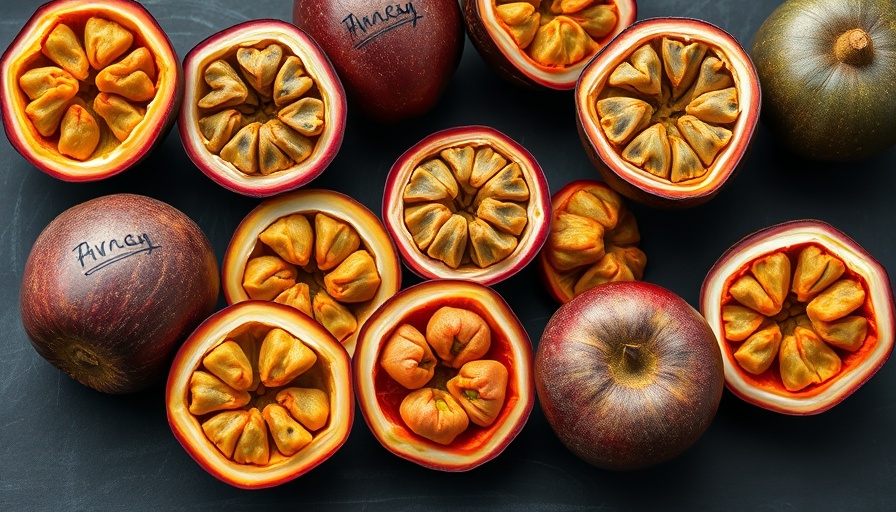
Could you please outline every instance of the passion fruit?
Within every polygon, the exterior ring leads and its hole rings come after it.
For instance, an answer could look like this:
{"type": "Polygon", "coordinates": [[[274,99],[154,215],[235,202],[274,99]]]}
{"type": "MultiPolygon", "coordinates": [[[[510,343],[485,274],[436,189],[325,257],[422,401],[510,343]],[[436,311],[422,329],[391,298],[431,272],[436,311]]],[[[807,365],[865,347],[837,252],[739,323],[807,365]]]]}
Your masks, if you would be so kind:
{"type": "Polygon", "coordinates": [[[552,196],[553,217],[549,236],[538,257],[540,276],[554,300],[564,303],[588,289],[606,282],[641,280],[646,264],[646,255],[636,246],[640,241],[640,235],[634,215],[627,207],[623,198],[601,181],[579,180],[568,184],[552,196]]]}
{"type": "Polygon", "coordinates": [[[353,354],[359,328],[376,308],[401,288],[401,264],[393,243],[376,215],[352,198],[333,191],[304,189],[265,200],[245,217],[236,230],[225,253],[223,264],[224,295],[228,304],[254,299],[286,304],[316,319],[353,354]]]}
{"type": "Polygon", "coordinates": [[[820,413],[838,404],[869,380],[889,357],[894,345],[894,307],[893,293],[886,270],[862,247],[836,228],[817,220],[802,220],[783,223],[763,229],[743,239],[724,253],[706,276],[701,292],[701,310],[715,333],[722,352],[727,386],[738,396],[755,405],[784,414],[805,415],[820,413]]]}
{"type": "Polygon", "coordinates": [[[697,311],[673,292],[643,281],[607,282],[588,290],[560,307],[548,322],[538,346],[534,369],[539,402],[550,425],[563,444],[578,457],[599,468],[611,470],[636,470],[656,465],[674,458],[693,446],[709,427],[717,411],[724,387],[722,359],[713,332],[697,311]]]}
{"type": "Polygon", "coordinates": [[[636,20],[637,6],[635,0],[464,0],[464,18],[471,41],[486,61],[505,79],[522,86],[563,90],[573,90],[584,67],[607,43],[636,20]]]}
{"type": "Polygon", "coordinates": [[[201,230],[191,219],[170,205],[148,197],[130,194],[115,194],[97,198],[72,207],[55,218],[40,234],[32,247],[23,272],[20,300],[23,325],[32,345],[43,358],[84,385],[105,393],[127,393],[146,388],[163,378],[174,353],[189,333],[215,309],[219,291],[218,267],[211,245],[201,230]]]}
{"type": "Polygon", "coordinates": [[[368,118],[380,123],[394,123],[422,116],[435,106],[447,87],[460,61],[464,45],[464,32],[458,0],[418,0],[397,3],[393,0],[293,0],[293,23],[313,37],[330,57],[347,90],[352,106],[368,118]]]}
{"type": "Polygon", "coordinates": [[[346,102],[344,89],[328,58],[313,39],[293,25],[277,20],[256,20],[237,25],[215,34],[193,48],[184,59],[186,88],[184,105],[178,123],[181,138],[188,155],[201,171],[222,186],[240,194],[259,197],[285,192],[307,184],[322,173],[335,157],[342,144],[346,115],[346,102]]]}
{"type": "Polygon", "coordinates": [[[338,341],[314,320],[287,306],[261,301],[247,301],[225,308],[202,323],[179,350],[170,371],[166,391],[166,403],[168,420],[175,437],[200,466],[217,478],[236,487],[252,489],[275,486],[297,478],[325,461],[345,443],[351,430],[354,408],[349,357],[338,341]]]}
{"type": "Polygon", "coordinates": [[[734,37],[704,21],[676,18],[658,18],[635,23],[605,47],[583,71],[575,93],[579,133],[588,155],[606,183],[626,197],[651,206],[669,208],[684,208],[703,203],[715,196],[738,171],[750,148],[761,108],[759,80],[750,58],[734,37]]]}
{"type": "Polygon", "coordinates": [[[406,151],[394,164],[387,178],[383,201],[383,220],[409,268],[426,279],[451,278],[470,280],[490,286],[516,273],[534,258],[544,243],[550,228],[550,200],[547,182],[539,164],[525,148],[497,130],[480,125],[447,129],[430,135],[406,151]]]}
{"type": "Polygon", "coordinates": [[[890,147],[896,142],[896,118],[890,114],[896,107],[896,101],[888,86],[896,80],[896,54],[889,50],[896,42],[896,5],[886,0],[788,0],[780,5],[764,22],[755,35],[752,52],[764,92],[763,121],[775,132],[775,139],[799,156],[819,160],[853,160],[867,157],[890,147]]]}
{"type": "Polygon", "coordinates": [[[141,161],[164,139],[176,119],[180,106],[183,83],[180,63],[167,36],[149,12],[137,2],[129,0],[55,0],[45,4],[36,11],[4,53],[0,65],[2,76],[0,103],[6,136],[19,153],[37,168],[54,177],[68,181],[95,181],[120,173],[141,161]]]}
{"type": "Polygon", "coordinates": [[[396,294],[373,313],[362,328],[353,362],[354,382],[361,411],[368,426],[382,445],[396,455],[425,467],[443,471],[466,471],[496,458],[515,437],[526,423],[534,403],[531,343],[521,323],[504,300],[490,288],[469,281],[435,280],[415,285],[396,294]]]}

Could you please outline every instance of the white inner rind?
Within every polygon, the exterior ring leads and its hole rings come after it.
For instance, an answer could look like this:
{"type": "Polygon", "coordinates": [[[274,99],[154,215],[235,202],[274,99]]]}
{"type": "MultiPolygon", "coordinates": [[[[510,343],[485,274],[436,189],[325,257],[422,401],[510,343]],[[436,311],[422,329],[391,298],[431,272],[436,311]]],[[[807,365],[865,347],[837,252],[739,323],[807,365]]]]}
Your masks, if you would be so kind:
{"type": "Polygon", "coordinates": [[[185,66],[185,90],[180,122],[185,125],[179,128],[181,136],[192,150],[191,158],[197,157],[207,162],[196,164],[213,166],[218,175],[211,177],[226,187],[244,191],[251,189],[251,193],[257,195],[268,195],[300,186],[320,174],[334,157],[342,143],[346,113],[341,84],[329,73],[321,71],[318,62],[325,58],[292,26],[277,30],[278,26],[287,24],[271,19],[237,29],[226,31],[215,39],[194,50],[185,66]],[[201,90],[199,85],[204,83],[204,71],[214,61],[231,56],[237,48],[265,46],[269,43],[277,43],[302,60],[306,72],[319,89],[324,106],[324,128],[317,140],[310,156],[305,160],[285,170],[266,175],[247,175],[226,160],[208,150],[199,127],[200,116],[197,93],[201,90]],[[317,170],[309,176],[308,170],[317,170]]]}
{"type": "MultiPolygon", "coordinates": [[[[475,0],[486,31],[498,48],[506,58],[515,64],[518,69],[530,79],[542,85],[558,89],[573,89],[582,71],[590,61],[591,56],[574,65],[564,68],[542,66],[534,61],[518,45],[504,26],[503,22],[496,15],[495,0],[475,0]]],[[[617,24],[611,33],[600,40],[609,41],[635,21],[635,12],[628,2],[613,3],[617,8],[617,24]]]]}
{"type": "Polygon", "coordinates": [[[496,284],[527,264],[538,252],[546,239],[545,224],[550,221],[550,201],[546,180],[540,168],[533,158],[521,153],[516,145],[497,132],[490,132],[480,127],[474,127],[468,130],[448,130],[453,133],[437,133],[421,142],[400,158],[393,168],[388,179],[390,192],[384,196],[384,217],[389,226],[395,241],[401,250],[409,267],[419,275],[432,279],[463,279],[486,285],[496,284]],[[519,237],[517,245],[513,252],[504,259],[486,267],[479,267],[473,263],[463,264],[456,269],[422,252],[417,245],[404,220],[405,207],[402,193],[412,174],[418,165],[438,155],[442,149],[469,145],[476,147],[489,146],[512,162],[519,163],[530,193],[527,209],[527,225],[519,237]]]}
{"type": "Polygon", "coordinates": [[[620,178],[641,189],[645,189],[666,197],[693,196],[711,192],[725,183],[725,177],[733,172],[745,152],[758,119],[760,98],[759,81],[750,59],[743,51],[738,42],[720,30],[695,20],[672,20],[643,22],[630,32],[621,36],[608,45],[583,73],[580,84],[575,93],[578,114],[582,120],[582,128],[600,158],[605,162],[625,167],[627,172],[617,173],[620,178]],[[620,152],[606,137],[600,125],[600,118],[596,110],[596,98],[607,85],[607,80],[615,68],[606,63],[618,64],[627,61],[633,51],[645,44],[662,37],[670,37],[685,44],[701,42],[713,49],[731,72],[738,95],[740,112],[731,130],[733,135],[731,142],[721,151],[702,178],[675,183],[652,174],[626,161],[621,157],[620,152]],[[595,65],[599,58],[601,65],[595,65]],[[714,35],[711,39],[706,34],[714,35]]]}
{"type": "Polygon", "coordinates": [[[401,298],[386,305],[364,326],[361,347],[355,357],[355,387],[366,422],[377,439],[388,449],[397,455],[427,467],[449,471],[454,471],[471,469],[497,456],[514,437],[530,414],[534,399],[531,342],[518,319],[499,307],[489,306],[504,301],[490,289],[474,283],[458,281],[449,283],[432,281],[402,291],[401,298]],[[385,341],[398,325],[404,323],[409,313],[431,304],[440,302],[446,298],[462,298],[477,305],[477,313],[481,314],[492,329],[501,329],[511,348],[512,367],[508,369],[513,388],[520,394],[511,410],[500,421],[489,428],[491,432],[480,445],[470,449],[459,450],[450,446],[442,447],[415,435],[403,425],[395,425],[388,419],[380,406],[375,385],[375,369],[379,364],[379,355],[385,341]]]}
{"type": "Polygon", "coordinates": [[[701,300],[702,313],[716,335],[722,353],[726,383],[735,393],[752,403],[783,413],[801,415],[819,413],[834,405],[851,393],[874,373],[888,357],[894,347],[894,320],[892,292],[889,286],[869,286],[867,300],[876,324],[878,338],[877,345],[858,366],[846,368],[829,382],[802,393],[791,393],[758,388],[746,380],[724,335],[724,324],[721,314],[723,296],[729,285],[728,279],[763,255],[781,251],[784,247],[808,243],[819,245],[843,261],[849,269],[859,275],[868,283],[888,283],[887,279],[876,279],[870,276],[879,276],[882,270],[872,262],[870,255],[857,253],[856,246],[845,243],[816,224],[800,224],[778,232],[775,236],[759,237],[737,246],[737,253],[726,259],[707,276],[706,281],[714,283],[712,288],[707,289],[701,300]]]}
{"type": "Polygon", "coordinates": [[[51,5],[54,15],[44,16],[22,33],[17,42],[6,50],[6,56],[19,56],[5,60],[2,71],[4,79],[3,87],[8,91],[3,95],[4,113],[13,118],[5,123],[15,123],[16,129],[6,131],[17,147],[25,150],[27,159],[68,181],[84,181],[107,175],[110,169],[125,170],[143,157],[152,147],[161,134],[166,116],[177,103],[178,81],[178,58],[155,21],[138,6],[122,14],[121,8],[114,3],[71,1],[51,5]],[[81,13],[104,16],[123,26],[145,42],[152,56],[157,72],[155,97],[146,105],[146,113],[127,138],[107,154],[81,161],[59,154],[55,144],[47,145],[33,143],[47,139],[38,133],[30,119],[26,116],[24,106],[29,102],[17,80],[31,64],[30,55],[40,55],[44,37],[56,26],[73,16],[77,17],[81,13]],[[147,122],[156,126],[146,127],[147,122]]]}
{"type": "Polygon", "coordinates": [[[359,235],[364,246],[370,248],[381,282],[373,298],[354,310],[357,314],[358,328],[342,342],[350,357],[354,352],[360,328],[373,311],[400,289],[401,266],[394,248],[379,219],[365,207],[347,196],[332,191],[307,189],[294,192],[269,200],[250,212],[237,228],[227,250],[223,264],[223,285],[225,297],[229,305],[251,299],[243,287],[243,277],[249,257],[258,242],[258,235],[279,218],[297,213],[309,214],[320,212],[349,224],[359,235]]]}
{"type": "Polygon", "coordinates": [[[169,422],[188,451],[207,470],[224,481],[242,487],[263,487],[278,484],[295,477],[318,465],[343,444],[351,428],[354,407],[350,373],[350,362],[345,351],[335,343],[327,343],[321,340],[333,338],[311,318],[307,320],[297,312],[298,318],[274,310],[265,315],[258,310],[267,305],[255,301],[238,305],[222,311],[200,327],[181,349],[169,375],[167,403],[169,422]],[[301,340],[318,355],[318,361],[330,363],[327,368],[330,409],[330,417],[325,428],[315,433],[313,441],[293,455],[280,462],[266,466],[259,466],[236,463],[225,456],[204,433],[198,419],[189,410],[190,379],[194,371],[200,367],[203,357],[213,348],[224,341],[228,334],[249,323],[258,323],[283,329],[301,340]]]}

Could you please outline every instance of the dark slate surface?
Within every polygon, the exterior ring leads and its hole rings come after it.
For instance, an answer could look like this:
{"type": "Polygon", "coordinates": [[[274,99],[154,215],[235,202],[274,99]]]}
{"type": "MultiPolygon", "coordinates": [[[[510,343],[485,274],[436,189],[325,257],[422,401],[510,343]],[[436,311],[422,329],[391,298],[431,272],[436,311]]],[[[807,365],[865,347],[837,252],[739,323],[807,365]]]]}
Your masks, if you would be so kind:
{"type": "MultiPolygon", "coordinates": [[[[302,478],[277,488],[255,492],[240,491],[210,477],[182,449],[167,426],[161,385],[131,396],[105,396],[77,384],[41,359],[28,342],[19,317],[18,290],[29,248],[44,226],[67,207],[110,192],[135,192],[165,200],[193,218],[212,240],[219,262],[235,226],[259,201],[235,195],[215,185],[191,164],[175,133],[140,167],[100,183],[72,184],[56,180],[32,168],[3,138],[0,148],[0,406],[0,510],[140,510],[242,509],[272,507],[279,509],[456,510],[895,510],[896,502],[896,366],[891,362],[853,396],[827,413],[812,417],[788,417],[756,408],[726,392],[712,427],[693,448],[671,463],[629,474],[600,471],[578,460],[557,441],[536,404],[527,426],[499,458],[462,475],[434,472],[396,458],[379,445],[358,415],[348,442],[332,458],[302,478]]],[[[896,217],[893,213],[896,149],[856,164],[818,164],[790,157],[762,127],[746,166],[725,191],[707,205],[674,213],[634,206],[649,261],[645,279],[669,288],[696,306],[702,278],[723,251],[747,233],[784,220],[817,217],[847,232],[891,270],[896,268],[896,217]]],[[[553,191],[574,179],[596,178],[576,135],[571,93],[532,92],[511,88],[491,71],[468,41],[461,65],[439,107],[422,119],[382,129],[350,114],[342,153],[313,186],[344,191],[378,212],[385,178],[392,163],[408,147],[437,129],[466,124],[492,125],[527,146],[543,166],[553,191]]],[[[235,23],[261,17],[290,20],[289,0],[149,0],[144,3],[169,35],[181,57],[200,40],[235,23]]],[[[705,19],[725,28],[747,46],[760,23],[779,2],[769,1],[641,0],[638,17],[683,16],[705,19]]],[[[507,298],[536,344],[555,307],[530,267],[495,288],[507,298]]],[[[4,49],[40,2],[6,0],[0,22],[0,44],[4,49]]],[[[419,281],[406,272],[405,284],[419,281]]]]}

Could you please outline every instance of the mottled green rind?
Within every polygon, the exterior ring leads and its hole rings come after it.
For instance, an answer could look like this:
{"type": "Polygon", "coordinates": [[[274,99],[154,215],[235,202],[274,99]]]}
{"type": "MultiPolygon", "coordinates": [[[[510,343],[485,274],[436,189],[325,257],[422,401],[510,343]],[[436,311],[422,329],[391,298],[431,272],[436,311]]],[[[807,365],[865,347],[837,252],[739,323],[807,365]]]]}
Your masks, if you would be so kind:
{"type": "Polygon", "coordinates": [[[773,12],[756,33],[751,54],[760,78],[763,98],[762,120],[791,151],[803,157],[818,160],[854,160],[864,158],[884,150],[896,143],[896,4],[891,0],[787,0],[773,12]],[[874,49],[872,61],[864,66],[854,66],[836,61],[833,45],[841,33],[860,27],[871,37],[874,49]]]}

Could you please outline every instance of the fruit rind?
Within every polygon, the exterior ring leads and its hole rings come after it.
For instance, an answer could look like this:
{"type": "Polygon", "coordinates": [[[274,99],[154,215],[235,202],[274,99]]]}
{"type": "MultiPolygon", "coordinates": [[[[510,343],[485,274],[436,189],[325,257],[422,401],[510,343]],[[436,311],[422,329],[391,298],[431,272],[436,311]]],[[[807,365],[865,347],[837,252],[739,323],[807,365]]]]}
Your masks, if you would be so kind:
{"type": "Polygon", "coordinates": [[[226,308],[211,316],[197,328],[180,349],[175,357],[166,386],[166,402],[169,426],[181,445],[200,466],[218,479],[239,488],[254,489],[276,486],[298,477],[325,461],[344,444],[350,432],[354,414],[354,396],[352,392],[350,362],[348,354],[330,334],[312,319],[287,306],[260,301],[246,301],[226,308]],[[315,434],[313,442],[281,463],[267,467],[239,464],[225,457],[203,431],[196,417],[189,412],[189,381],[194,370],[200,367],[202,359],[211,349],[223,342],[227,335],[247,323],[257,323],[280,328],[302,336],[303,341],[317,353],[320,359],[326,360],[329,372],[330,418],[326,427],[315,434]]]}
{"type": "Polygon", "coordinates": [[[844,400],[872,377],[887,360],[893,349],[896,329],[896,312],[891,285],[886,271],[868,252],[852,239],[829,224],[812,219],[790,221],[765,228],[744,238],[725,252],[707,274],[701,290],[700,309],[715,333],[723,355],[726,385],[736,395],[748,402],[775,412],[792,415],[809,415],[824,412],[844,400]],[[846,264],[847,269],[857,274],[869,284],[867,302],[878,332],[878,341],[863,362],[850,369],[846,369],[823,384],[795,393],[758,388],[750,383],[734,358],[734,351],[727,347],[721,313],[722,296],[731,277],[760,256],[782,249],[782,243],[787,247],[800,244],[814,244],[826,249],[846,264]]]}

